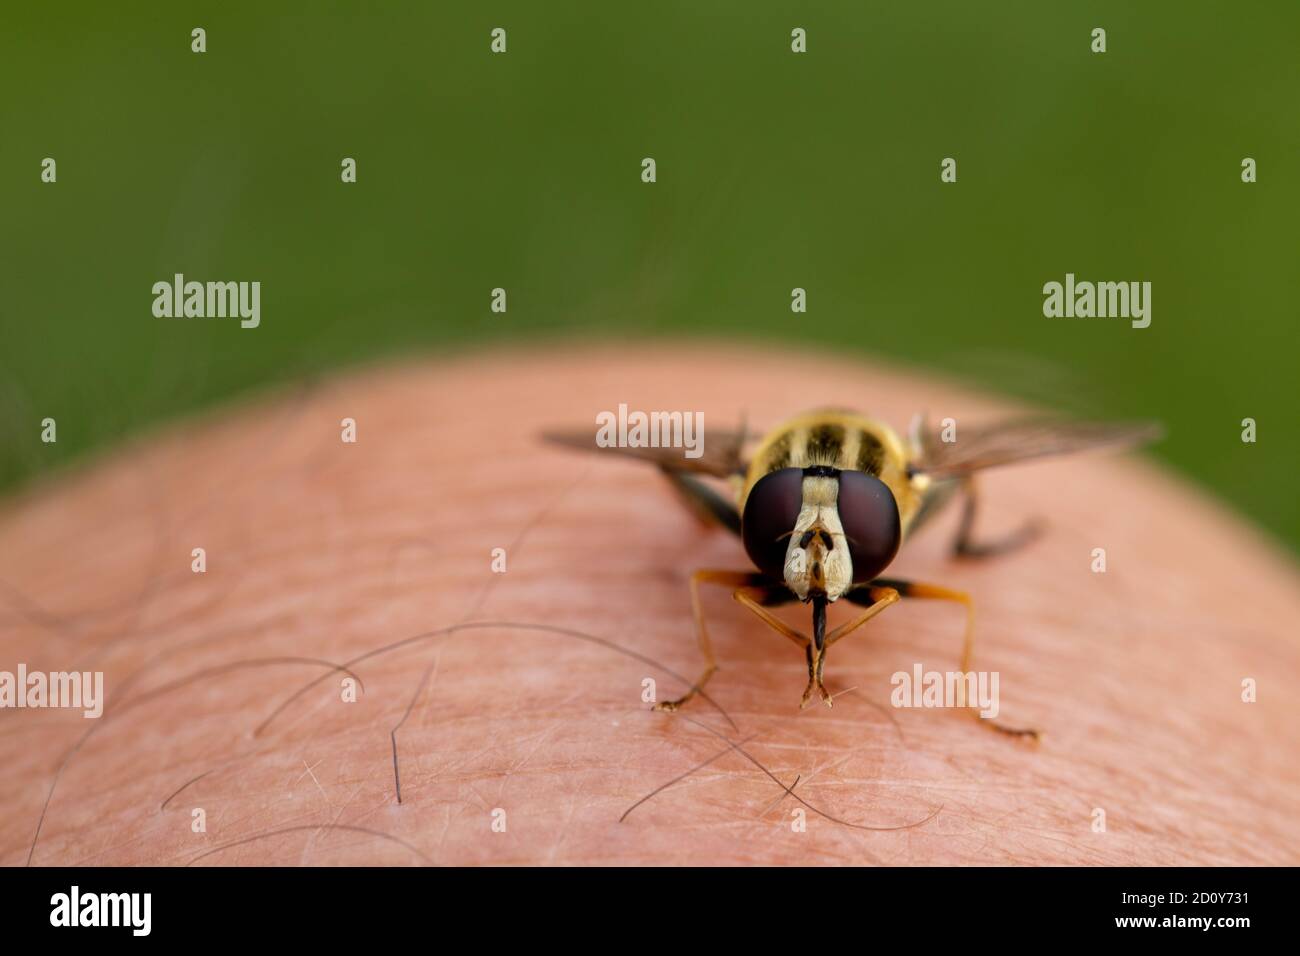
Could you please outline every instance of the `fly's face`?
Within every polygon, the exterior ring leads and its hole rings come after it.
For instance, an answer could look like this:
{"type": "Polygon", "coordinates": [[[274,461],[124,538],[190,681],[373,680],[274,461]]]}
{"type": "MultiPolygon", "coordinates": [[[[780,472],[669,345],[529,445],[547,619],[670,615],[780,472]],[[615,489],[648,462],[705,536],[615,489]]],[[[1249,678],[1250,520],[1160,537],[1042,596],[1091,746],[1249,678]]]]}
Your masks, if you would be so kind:
{"type": "Polygon", "coordinates": [[[802,602],[814,595],[823,595],[832,602],[844,594],[853,583],[853,564],[837,508],[839,482],[836,477],[807,475],[802,477],[801,490],[802,502],[793,530],[788,539],[782,575],[787,586],[802,602]]]}
{"type": "Polygon", "coordinates": [[[821,466],[781,469],[764,476],[754,486],[746,500],[742,523],[742,535],[747,553],[760,570],[783,583],[803,602],[819,597],[833,603],[854,585],[871,581],[892,561],[901,542],[900,516],[893,494],[883,482],[869,474],[821,466]]]}

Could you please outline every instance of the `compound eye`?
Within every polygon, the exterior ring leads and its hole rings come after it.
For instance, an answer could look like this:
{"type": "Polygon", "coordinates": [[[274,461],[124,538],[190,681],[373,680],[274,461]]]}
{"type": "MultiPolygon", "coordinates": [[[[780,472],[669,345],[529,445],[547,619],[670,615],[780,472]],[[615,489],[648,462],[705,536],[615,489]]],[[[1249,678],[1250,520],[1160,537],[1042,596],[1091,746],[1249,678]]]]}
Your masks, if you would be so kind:
{"type": "Polygon", "coordinates": [[[874,579],[891,563],[901,544],[901,521],[895,498],[886,484],[874,476],[858,471],[843,471],[840,476],[838,496],[838,514],[847,539],[853,566],[854,583],[864,583],[874,579]]]}
{"type": "Polygon", "coordinates": [[[763,573],[778,580],[783,580],[785,559],[791,533],[795,527],[802,505],[803,470],[799,468],[787,468],[770,473],[759,480],[749,492],[742,517],[742,538],[745,549],[751,560],[763,573]]]}

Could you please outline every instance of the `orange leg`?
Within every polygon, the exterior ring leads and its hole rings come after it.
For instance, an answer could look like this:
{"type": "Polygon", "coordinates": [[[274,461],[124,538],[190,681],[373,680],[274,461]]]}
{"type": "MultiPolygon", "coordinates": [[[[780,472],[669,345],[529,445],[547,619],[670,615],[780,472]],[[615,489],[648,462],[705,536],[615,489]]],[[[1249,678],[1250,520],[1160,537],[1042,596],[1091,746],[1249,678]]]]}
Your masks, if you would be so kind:
{"type": "MultiPolygon", "coordinates": [[[[962,673],[971,673],[974,642],[974,606],[971,597],[965,592],[936,585],[893,579],[879,579],[872,584],[877,588],[883,587],[895,590],[901,597],[943,600],[962,604],[966,609],[966,622],[960,668],[962,673]]],[[[968,704],[965,699],[965,681],[958,682],[958,704],[983,725],[1010,736],[1029,737],[1037,741],[1043,736],[1037,729],[1013,727],[982,717],[974,704],[968,704]]],[[[857,597],[851,592],[849,598],[856,601],[857,597]]]]}
{"type": "Polygon", "coordinates": [[[705,669],[686,694],[677,699],[657,702],[654,709],[658,711],[675,711],[698,694],[718,669],[711,645],[700,600],[699,586],[706,583],[739,589],[754,586],[766,580],[755,572],[744,572],[702,569],[692,573],[690,582],[693,614],[701,653],[706,663],[705,669]]]}

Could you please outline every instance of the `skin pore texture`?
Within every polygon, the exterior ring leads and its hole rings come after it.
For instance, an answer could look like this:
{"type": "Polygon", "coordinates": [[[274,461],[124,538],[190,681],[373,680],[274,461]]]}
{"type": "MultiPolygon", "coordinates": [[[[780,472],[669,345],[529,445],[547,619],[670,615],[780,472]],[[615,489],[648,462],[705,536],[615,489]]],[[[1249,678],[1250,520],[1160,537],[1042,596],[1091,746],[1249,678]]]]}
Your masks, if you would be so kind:
{"type": "MultiPolygon", "coordinates": [[[[663,699],[682,695],[700,670],[687,581],[695,568],[751,569],[737,538],[700,525],[651,466],[544,446],[536,438],[544,427],[585,427],[602,409],[703,410],[707,429],[765,428],[812,406],[852,406],[904,429],[915,411],[980,423],[1014,408],[923,376],[824,356],[695,344],[639,348],[571,347],[370,369],[273,394],[151,435],[17,496],[0,511],[0,670],[103,670],[107,703],[98,721],[71,710],[0,709],[0,865],[507,864],[1297,864],[1300,860],[1299,577],[1289,556],[1201,492],[1136,455],[1083,455],[985,473],[977,531],[992,538],[1041,516],[1045,533],[1016,553],[975,562],[951,557],[955,507],[907,543],[887,574],[969,591],[976,603],[974,668],[999,672],[1001,721],[1042,729],[1041,744],[995,734],[961,711],[889,706],[894,672],[957,670],[965,615],[960,605],[906,598],[830,649],[824,674],[836,704],[797,709],[807,676],[803,653],[715,587],[702,592],[720,668],[706,692],[677,713],[652,712],[644,681],[663,699]],[[356,420],[356,443],[341,442],[342,419],[356,420]],[[1094,548],[1106,549],[1106,573],[1093,573],[1094,548]],[[206,572],[192,572],[193,548],[205,549],[206,572]],[[1244,679],[1255,680],[1257,701],[1242,702],[1244,679]],[[493,573],[495,548],[505,549],[505,573],[493,573]]],[[[809,609],[797,603],[774,613],[806,633],[809,609]]],[[[860,610],[840,602],[829,608],[832,627],[860,610]]],[[[1231,426],[1205,443],[1237,441],[1231,426]]]]}

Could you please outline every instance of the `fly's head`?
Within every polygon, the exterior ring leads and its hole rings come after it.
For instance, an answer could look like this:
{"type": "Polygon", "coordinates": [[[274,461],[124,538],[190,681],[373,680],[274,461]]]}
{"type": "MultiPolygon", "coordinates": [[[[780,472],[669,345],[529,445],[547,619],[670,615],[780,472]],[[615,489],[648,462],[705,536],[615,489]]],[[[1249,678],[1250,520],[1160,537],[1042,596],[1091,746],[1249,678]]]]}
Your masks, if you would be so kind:
{"type": "Polygon", "coordinates": [[[781,580],[800,601],[834,602],[855,585],[871,581],[891,563],[901,542],[900,516],[893,494],[883,482],[869,473],[818,467],[780,469],[761,478],[750,491],[742,518],[742,537],[750,558],[766,575],[781,580]]]}

